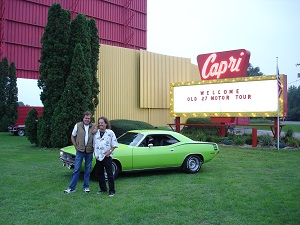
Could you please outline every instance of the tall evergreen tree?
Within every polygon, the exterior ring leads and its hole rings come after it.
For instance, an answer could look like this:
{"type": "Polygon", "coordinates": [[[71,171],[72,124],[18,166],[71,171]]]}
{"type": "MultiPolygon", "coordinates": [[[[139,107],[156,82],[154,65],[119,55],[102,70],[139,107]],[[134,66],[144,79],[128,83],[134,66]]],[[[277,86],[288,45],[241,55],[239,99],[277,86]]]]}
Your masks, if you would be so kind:
{"type": "Polygon", "coordinates": [[[70,138],[71,131],[75,123],[80,120],[83,112],[89,110],[93,113],[98,103],[99,84],[97,78],[97,68],[99,57],[99,40],[98,31],[94,20],[87,20],[84,15],[80,14],[70,23],[70,13],[63,10],[59,4],[54,4],[49,8],[48,22],[42,40],[42,48],[40,72],[41,75],[37,85],[42,89],[41,100],[44,105],[43,115],[39,118],[37,133],[38,139],[38,145],[45,147],[64,146],[70,143],[70,138]]]}
{"type": "Polygon", "coordinates": [[[89,108],[93,115],[95,109],[99,103],[99,97],[98,99],[99,89],[99,85],[97,75],[99,56],[99,51],[100,47],[99,40],[98,29],[96,25],[96,23],[94,19],[90,19],[88,23],[89,24],[90,32],[91,55],[91,59],[90,64],[91,69],[92,87],[92,101],[89,107],[89,108]]]}
{"type": "Polygon", "coordinates": [[[83,50],[84,56],[84,62],[86,63],[87,67],[89,73],[91,73],[90,63],[91,55],[91,46],[90,41],[91,43],[90,33],[90,29],[87,18],[82,14],[78,14],[75,18],[75,19],[71,21],[70,39],[69,44],[69,50],[70,58],[73,59],[74,50],[77,44],[81,44],[83,50]]]}
{"type": "Polygon", "coordinates": [[[82,120],[82,116],[83,112],[87,110],[90,102],[90,99],[86,97],[91,95],[91,76],[86,65],[85,60],[83,49],[81,44],[77,44],[74,51],[71,67],[71,72],[68,78],[66,87],[64,91],[52,118],[52,128],[53,132],[51,136],[51,147],[60,147],[65,146],[71,144],[70,140],[70,136],[75,123],[82,120]]]}
{"type": "Polygon", "coordinates": [[[38,131],[38,141],[40,146],[46,147],[50,147],[51,126],[52,116],[64,90],[69,70],[70,60],[68,56],[69,46],[68,44],[70,32],[70,12],[62,9],[60,4],[54,4],[49,8],[48,17],[48,21],[41,41],[42,43],[42,49],[40,61],[41,65],[39,71],[41,75],[38,81],[38,87],[42,90],[41,95],[41,100],[44,106],[43,114],[39,120],[38,131]]]}
{"type": "Polygon", "coordinates": [[[16,63],[12,62],[9,67],[8,81],[7,90],[8,95],[7,96],[7,110],[6,114],[8,115],[8,126],[14,124],[18,118],[18,91],[17,84],[16,69],[15,64],[16,63]]]}
{"type": "Polygon", "coordinates": [[[4,57],[0,63],[0,131],[7,131],[7,119],[8,121],[7,112],[7,101],[8,93],[7,95],[8,74],[9,69],[8,65],[8,61],[6,57],[4,57]]]}
{"type": "Polygon", "coordinates": [[[36,109],[34,108],[32,108],[29,112],[26,118],[25,123],[25,133],[28,140],[33,144],[37,144],[37,119],[38,113],[36,109]]]}

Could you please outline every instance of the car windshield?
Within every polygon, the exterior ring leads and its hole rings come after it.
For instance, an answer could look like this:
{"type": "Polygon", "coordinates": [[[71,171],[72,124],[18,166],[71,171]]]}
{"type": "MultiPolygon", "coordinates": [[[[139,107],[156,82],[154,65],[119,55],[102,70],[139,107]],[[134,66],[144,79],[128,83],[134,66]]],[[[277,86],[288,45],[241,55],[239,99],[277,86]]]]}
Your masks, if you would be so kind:
{"type": "Polygon", "coordinates": [[[129,132],[126,133],[122,135],[118,138],[118,143],[125,144],[131,146],[136,146],[140,141],[143,137],[143,135],[139,133],[129,132]]]}

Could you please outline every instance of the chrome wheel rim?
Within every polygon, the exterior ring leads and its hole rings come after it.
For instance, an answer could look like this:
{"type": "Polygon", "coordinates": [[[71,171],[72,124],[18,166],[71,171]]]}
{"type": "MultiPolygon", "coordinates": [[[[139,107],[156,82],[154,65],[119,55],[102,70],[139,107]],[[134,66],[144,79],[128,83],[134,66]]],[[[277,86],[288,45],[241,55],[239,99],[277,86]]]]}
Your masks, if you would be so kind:
{"type": "Polygon", "coordinates": [[[188,165],[187,163],[189,170],[193,171],[197,171],[200,166],[200,162],[198,158],[196,157],[191,157],[188,161],[188,165]]]}

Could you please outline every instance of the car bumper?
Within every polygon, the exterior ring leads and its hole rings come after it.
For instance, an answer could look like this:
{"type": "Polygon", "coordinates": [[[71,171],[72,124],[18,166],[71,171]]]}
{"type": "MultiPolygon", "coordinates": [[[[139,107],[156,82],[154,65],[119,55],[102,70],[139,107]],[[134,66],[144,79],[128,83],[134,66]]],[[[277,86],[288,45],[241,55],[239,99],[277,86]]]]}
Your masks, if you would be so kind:
{"type": "Polygon", "coordinates": [[[13,127],[8,127],[8,132],[15,133],[13,132],[17,132],[17,128],[13,127]]]}
{"type": "Polygon", "coordinates": [[[68,167],[66,168],[70,169],[74,168],[75,160],[75,156],[71,154],[61,151],[60,154],[60,155],[59,159],[63,162],[63,166],[68,167]]]}

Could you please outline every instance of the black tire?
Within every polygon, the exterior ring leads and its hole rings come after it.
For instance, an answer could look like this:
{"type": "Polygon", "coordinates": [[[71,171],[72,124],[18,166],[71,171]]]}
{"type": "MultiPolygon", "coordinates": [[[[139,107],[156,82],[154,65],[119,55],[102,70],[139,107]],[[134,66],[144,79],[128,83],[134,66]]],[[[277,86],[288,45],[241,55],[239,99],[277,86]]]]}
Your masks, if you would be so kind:
{"type": "Polygon", "coordinates": [[[113,168],[114,179],[116,179],[118,177],[120,170],[121,170],[120,165],[119,163],[113,160],[112,162],[113,168]]]}
{"type": "Polygon", "coordinates": [[[188,173],[196,173],[200,171],[201,167],[203,162],[199,156],[195,155],[190,155],[184,160],[183,167],[184,171],[188,173]]]}
{"type": "MultiPolygon", "coordinates": [[[[118,176],[121,169],[120,164],[118,162],[113,160],[112,163],[112,167],[114,179],[116,179],[118,176]]],[[[98,180],[99,178],[99,176],[95,167],[97,166],[95,166],[92,172],[92,173],[94,177],[94,178],[98,180]]],[[[104,173],[106,181],[107,179],[107,174],[104,168],[104,173]]]]}
{"type": "MultiPolygon", "coordinates": [[[[114,179],[116,179],[118,176],[120,171],[120,167],[119,163],[113,160],[112,163],[112,167],[114,179]]],[[[104,168],[105,179],[107,180],[107,174],[104,168]]]]}
{"type": "Polygon", "coordinates": [[[23,129],[19,129],[17,132],[18,136],[24,136],[25,135],[25,131],[23,129]]]}

